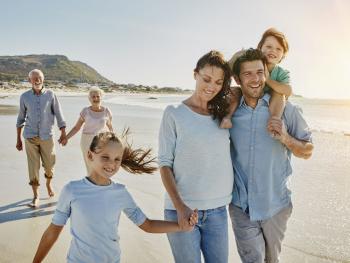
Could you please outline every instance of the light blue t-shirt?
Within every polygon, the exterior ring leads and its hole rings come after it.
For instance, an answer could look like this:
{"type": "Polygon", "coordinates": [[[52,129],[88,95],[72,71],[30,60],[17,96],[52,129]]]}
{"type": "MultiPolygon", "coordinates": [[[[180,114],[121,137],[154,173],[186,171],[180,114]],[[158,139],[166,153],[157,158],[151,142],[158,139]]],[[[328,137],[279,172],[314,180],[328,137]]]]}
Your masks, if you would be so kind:
{"type": "MultiPolygon", "coordinates": [[[[246,212],[249,210],[250,219],[254,221],[268,219],[290,204],[291,200],[291,192],[288,187],[288,181],[289,177],[292,173],[291,160],[291,151],[279,141],[271,137],[266,128],[270,116],[269,109],[269,103],[270,95],[266,94],[258,101],[256,108],[254,109],[245,104],[243,96],[239,106],[235,112],[233,118],[234,125],[230,130],[232,145],[232,161],[235,173],[235,177],[233,195],[233,204],[240,207],[246,212]]],[[[288,134],[299,140],[306,141],[311,141],[311,132],[298,107],[287,102],[282,118],[286,126],[288,134]]]]}
{"type": "MultiPolygon", "coordinates": [[[[230,143],[228,130],[219,128],[218,122],[210,116],[199,114],[193,111],[182,102],[179,106],[168,106],[164,112],[159,133],[159,145],[158,158],[160,167],[165,166],[172,168],[174,175],[177,189],[183,201],[192,209],[196,208],[200,210],[214,209],[229,204],[232,198],[233,178],[233,170],[230,157],[230,143]]],[[[175,210],[174,206],[167,192],[165,198],[165,208],[175,210]]]]}
{"type": "Polygon", "coordinates": [[[52,220],[53,224],[61,226],[65,225],[70,216],[70,221],[72,238],[69,251],[67,257],[67,262],[73,263],[97,263],[115,263],[120,262],[120,254],[118,228],[121,211],[125,213],[129,219],[137,225],[143,224],[146,218],[142,211],[138,208],[125,186],[114,182],[107,186],[102,186],[96,185],[85,178],[80,180],[70,182],[62,189],[54,216],[52,220]]]}

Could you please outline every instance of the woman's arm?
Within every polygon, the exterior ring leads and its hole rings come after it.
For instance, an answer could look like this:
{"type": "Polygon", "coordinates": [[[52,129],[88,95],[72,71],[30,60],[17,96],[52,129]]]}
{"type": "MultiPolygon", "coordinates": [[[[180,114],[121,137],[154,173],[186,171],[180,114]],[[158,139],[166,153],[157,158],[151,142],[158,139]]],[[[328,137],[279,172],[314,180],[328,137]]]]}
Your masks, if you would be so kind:
{"type": "Polygon", "coordinates": [[[109,118],[106,124],[110,132],[113,132],[112,121],[112,120],[113,119],[109,118]]]}
{"type": "Polygon", "coordinates": [[[166,166],[164,166],[160,168],[160,172],[163,184],[173,203],[177,211],[178,221],[179,226],[183,229],[184,229],[188,226],[190,217],[193,213],[194,211],[188,207],[186,205],[183,201],[179,194],[177,190],[176,183],[175,181],[173,172],[171,168],[166,166]]]}
{"type": "Polygon", "coordinates": [[[82,126],[84,122],[84,119],[81,117],[79,117],[79,118],[75,125],[68,133],[66,137],[68,141],[71,137],[72,137],[79,131],[82,126]]]}
{"type": "Polygon", "coordinates": [[[33,263],[37,263],[42,262],[42,261],[48,253],[58,238],[63,228],[63,226],[61,226],[55,225],[51,223],[44,233],[42,237],[37,250],[35,256],[33,260],[33,263]]]}
{"type": "Polygon", "coordinates": [[[109,108],[106,107],[106,111],[107,113],[108,119],[106,123],[106,125],[111,133],[112,131],[113,133],[112,120],[112,113],[109,108]]]}

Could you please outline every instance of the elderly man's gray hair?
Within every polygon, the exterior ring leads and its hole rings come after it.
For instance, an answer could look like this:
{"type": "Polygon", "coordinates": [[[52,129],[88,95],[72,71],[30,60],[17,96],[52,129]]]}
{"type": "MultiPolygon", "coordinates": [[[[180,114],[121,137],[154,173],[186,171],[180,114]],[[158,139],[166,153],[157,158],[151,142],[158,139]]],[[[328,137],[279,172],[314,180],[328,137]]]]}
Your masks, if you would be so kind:
{"type": "Polygon", "coordinates": [[[31,79],[34,74],[39,74],[42,78],[43,79],[44,79],[44,75],[42,71],[38,69],[34,69],[30,71],[28,75],[29,78],[31,79]]]}

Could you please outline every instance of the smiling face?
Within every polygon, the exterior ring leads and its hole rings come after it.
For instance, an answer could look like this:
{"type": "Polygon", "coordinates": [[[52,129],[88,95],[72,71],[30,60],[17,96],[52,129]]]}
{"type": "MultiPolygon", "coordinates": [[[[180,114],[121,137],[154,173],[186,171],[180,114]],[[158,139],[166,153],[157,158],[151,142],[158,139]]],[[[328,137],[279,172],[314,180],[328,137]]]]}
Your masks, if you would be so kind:
{"type": "Polygon", "coordinates": [[[31,75],[31,77],[29,79],[30,83],[31,83],[34,90],[34,91],[39,92],[40,92],[43,86],[44,78],[42,75],[37,72],[33,72],[31,75]]]}
{"type": "Polygon", "coordinates": [[[95,152],[89,151],[88,156],[90,161],[89,165],[91,169],[90,178],[96,183],[101,185],[105,185],[110,183],[110,179],[119,169],[121,165],[123,154],[123,147],[120,142],[110,141],[105,145],[101,148],[96,148],[95,152]]]}
{"type": "Polygon", "coordinates": [[[96,91],[94,91],[89,94],[89,100],[91,104],[91,106],[99,107],[101,104],[101,98],[102,100],[100,92],[96,91]]]}
{"type": "Polygon", "coordinates": [[[195,70],[194,77],[196,81],[196,87],[195,92],[201,100],[207,102],[214,98],[219,92],[222,89],[224,80],[224,72],[221,68],[214,66],[206,65],[197,72],[195,70]]]}
{"type": "Polygon", "coordinates": [[[265,84],[264,63],[260,60],[251,61],[243,62],[240,67],[240,72],[239,77],[235,76],[236,81],[241,87],[244,98],[246,102],[249,106],[255,107],[256,104],[259,98],[262,96],[265,84]]]}
{"type": "Polygon", "coordinates": [[[283,47],[274,36],[267,36],[265,40],[261,47],[261,50],[266,59],[268,64],[275,65],[279,63],[283,59],[284,55],[284,49],[283,47]]]}

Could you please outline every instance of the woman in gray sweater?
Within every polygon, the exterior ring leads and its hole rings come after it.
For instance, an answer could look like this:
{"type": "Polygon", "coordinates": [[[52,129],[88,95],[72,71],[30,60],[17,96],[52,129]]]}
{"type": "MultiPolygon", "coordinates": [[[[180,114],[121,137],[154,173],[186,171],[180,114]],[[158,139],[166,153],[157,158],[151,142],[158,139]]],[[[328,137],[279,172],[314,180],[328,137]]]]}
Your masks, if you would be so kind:
{"type": "Polygon", "coordinates": [[[183,263],[192,262],[201,262],[201,252],[206,262],[224,263],[228,262],[228,233],[226,205],[230,203],[232,198],[233,178],[233,171],[230,156],[229,130],[219,128],[220,122],[228,110],[227,94],[228,96],[231,77],[230,70],[221,53],[217,51],[211,51],[200,58],[194,71],[194,78],[196,82],[195,92],[178,106],[169,106],[165,109],[161,124],[159,135],[159,161],[161,177],[167,192],[165,198],[165,220],[177,221],[182,226],[188,225],[188,220],[194,209],[199,209],[199,221],[192,232],[168,234],[169,240],[175,261],[183,263]]]}

